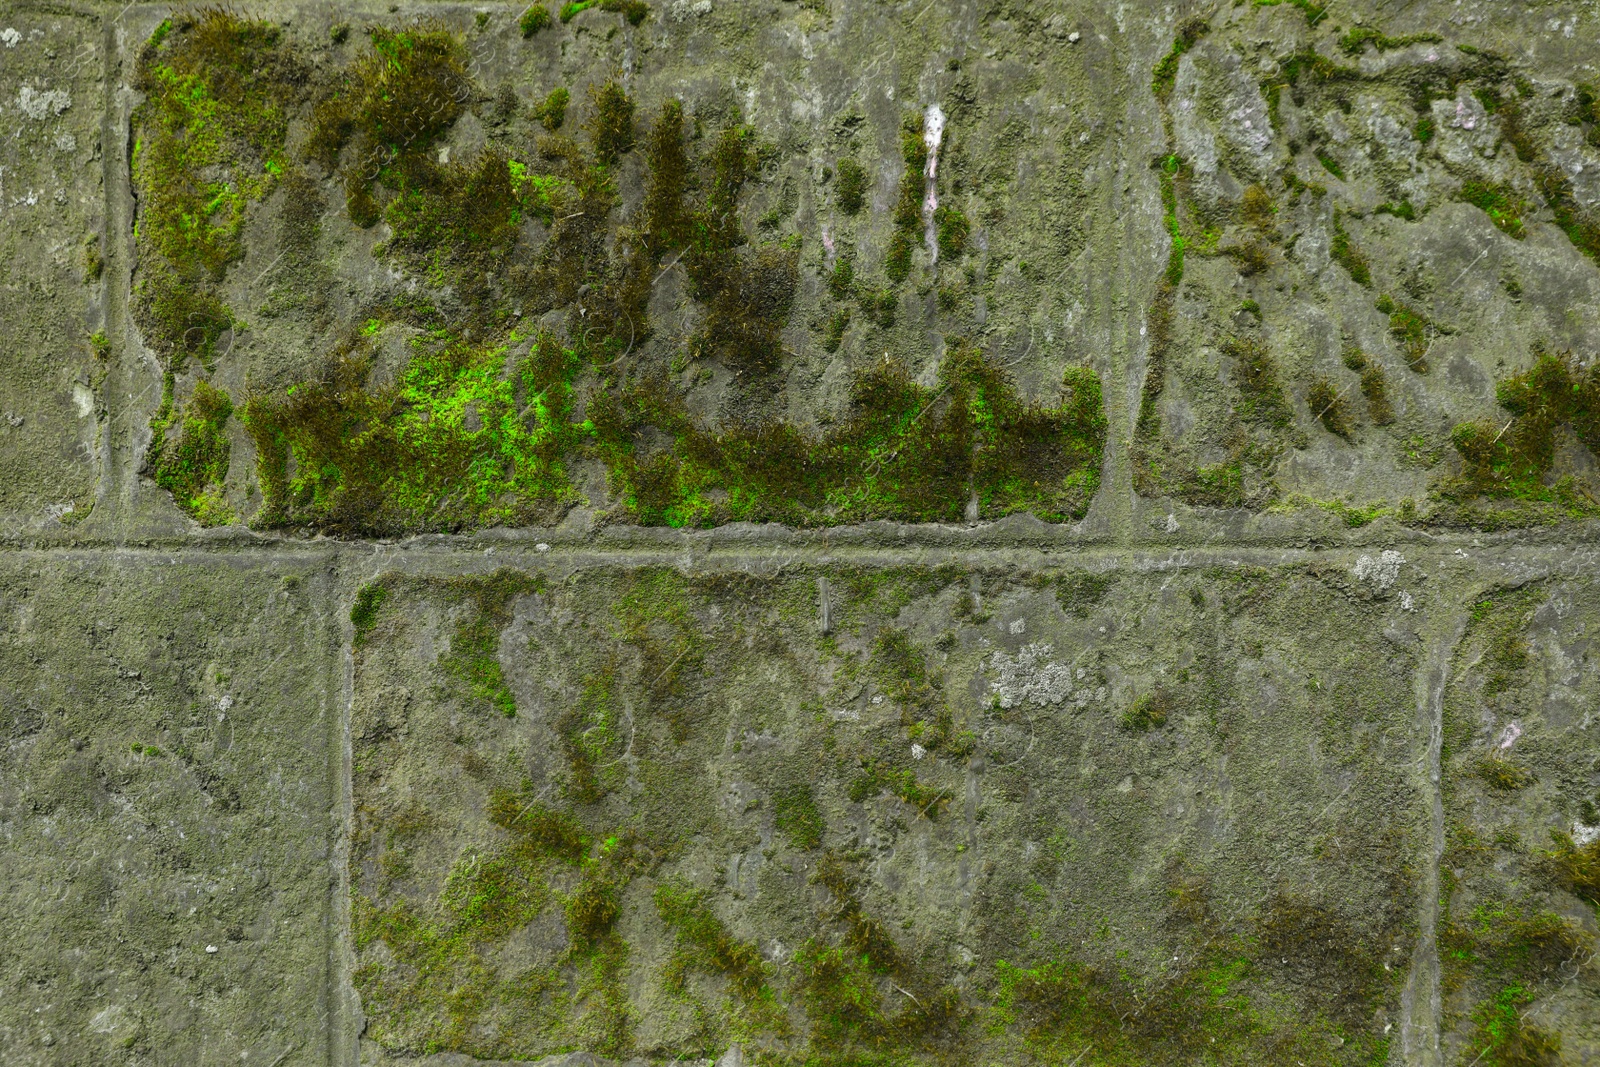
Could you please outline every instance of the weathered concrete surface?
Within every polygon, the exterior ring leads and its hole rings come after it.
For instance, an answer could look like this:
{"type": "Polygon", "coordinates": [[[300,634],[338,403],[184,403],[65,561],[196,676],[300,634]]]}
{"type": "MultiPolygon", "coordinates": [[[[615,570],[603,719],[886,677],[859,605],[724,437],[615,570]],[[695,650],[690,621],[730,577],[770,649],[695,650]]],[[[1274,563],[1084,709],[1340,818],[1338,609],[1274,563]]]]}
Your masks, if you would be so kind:
{"type": "Polygon", "coordinates": [[[4,836],[0,973],[5,974],[0,1040],[8,1064],[326,1062],[339,915],[341,675],[329,570],[321,561],[101,554],[82,556],[8,553],[0,563],[0,704],[6,746],[0,758],[0,823],[4,836]]]}
{"type": "MultiPolygon", "coordinates": [[[[0,1058],[9,1063],[483,1064],[620,1062],[1507,1065],[1600,1063],[1595,851],[1600,826],[1593,420],[1600,272],[1582,241],[1597,208],[1600,22],[1585,4],[1155,6],[674,2],[642,18],[597,6],[524,36],[519,5],[263,5],[286,117],[279,157],[241,140],[191,172],[217,225],[239,204],[238,248],[186,283],[226,304],[231,319],[189,308],[161,339],[140,286],[156,274],[155,184],[137,172],[158,130],[144,55],[172,57],[197,24],[160,5],[9,4],[0,9],[0,409],[0,911],[0,1058]],[[657,382],[707,435],[778,419],[818,436],[849,422],[855,381],[889,361],[922,391],[899,436],[943,424],[955,404],[945,362],[975,356],[1032,403],[1057,404],[1066,372],[1093,370],[1106,421],[1082,518],[986,520],[976,481],[921,487],[949,523],[911,523],[916,491],[864,511],[889,521],[819,529],[724,521],[746,483],[712,484],[687,511],[643,509],[636,476],[649,464],[687,471],[698,443],[643,420],[608,454],[583,430],[563,439],[568,494],[543,511],[490,495],[473,511],[446,477],[377,522],[380,493],[273,519],[245,403],[316,392],[382,399],[435,342],[504,359],[503,386],[531,356],[537,327],[572,353],[573,427],[598,400],[657,382]],[[488,260],[454,258],[471,243],[386,248],[404,217],[352,220],[346,173],[307,154],[316,106],[374,50],[364,30],[424,21],[462,50],[461,112],[407,166],[477,166],[497,152],[539,176],[594,177],[599,87],[614,82],[634,104],[636,144],[604,168],[617,198],[595,225],[530,213],[488,260]],[[731,215],[743,266],[794,253],[775,366],[751,369],[706,326],[717,311],[669,241],[642,305],[620,296],[655,173],[647,139],[672,99],[684,103],[690,210],[703,211],[720,131],[746,123],[757,162],[731,215]],[[926,136],[934,106],[944,121],[934,192],[970,225],[960,252],[914,229],[903,279],[890,274],[906,185],[906,122],[926,136]],[[1534,345],[1558,356],[1576,400],[1501,403],[1496,387],[1541,364],[1534,345]],[[586,248],[584,293],[544,294],[541,256],[564,241],[586,248]],[[548,152],[547,94],[570,88],[568,163],[548,152]],[[843,159],[863,167],[861,210],[840,203],[843,159]],[[203,386],[232,397],[229,417],[193,405],[203,386]]],[[[419,387],[339,428],[354,437],[409,409],[456,434],[440,465],[485,455],[497,408],[419,387]]],[[[871,473],[907,461],[891,438],[871,473]]]]}

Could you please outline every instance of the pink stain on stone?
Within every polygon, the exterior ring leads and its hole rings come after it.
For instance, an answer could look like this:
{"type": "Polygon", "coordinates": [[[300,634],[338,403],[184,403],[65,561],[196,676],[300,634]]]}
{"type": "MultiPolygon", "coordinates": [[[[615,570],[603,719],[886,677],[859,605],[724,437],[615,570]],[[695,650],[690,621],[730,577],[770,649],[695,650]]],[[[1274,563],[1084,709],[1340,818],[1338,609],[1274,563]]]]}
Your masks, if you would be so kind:
{"type": "Polygon", "coordinates": [[[1518,723],[1513,721],[1502,731],[1497,745],[1498,749],[1504,751],[1509,749],[1523,733],[1522,729],[1518,723]]]}

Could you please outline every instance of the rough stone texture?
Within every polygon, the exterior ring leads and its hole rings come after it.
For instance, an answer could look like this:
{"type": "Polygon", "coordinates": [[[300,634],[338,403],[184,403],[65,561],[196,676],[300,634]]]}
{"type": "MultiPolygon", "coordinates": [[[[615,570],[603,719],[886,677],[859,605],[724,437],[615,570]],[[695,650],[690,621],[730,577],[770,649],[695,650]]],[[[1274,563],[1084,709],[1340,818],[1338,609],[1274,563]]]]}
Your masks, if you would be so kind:
{"type": "Polygon", "coordinates": [[[1591,4],[1238,3],[1230,6],[679,1],[561,10],[525,29],[523,6],[265,4],[219,16],[143,5],[0,6],[0,731],[0,1059],[29,1064],[979,1063],[1503,1065],[1600,1063],[1600,778],[1595,454],[1600,406],[1600,25],[1591,4]],[[388,46],[395,139],[317,150],[320,115],[359,90],[388,46]],[[681,101],[684,189],[663,201],[663,140],[681,101]],[[416,45],[439,48],[445,73],[411,93],[416,45]],[[633,145],[605,124],[627,97],[633,145]]]}

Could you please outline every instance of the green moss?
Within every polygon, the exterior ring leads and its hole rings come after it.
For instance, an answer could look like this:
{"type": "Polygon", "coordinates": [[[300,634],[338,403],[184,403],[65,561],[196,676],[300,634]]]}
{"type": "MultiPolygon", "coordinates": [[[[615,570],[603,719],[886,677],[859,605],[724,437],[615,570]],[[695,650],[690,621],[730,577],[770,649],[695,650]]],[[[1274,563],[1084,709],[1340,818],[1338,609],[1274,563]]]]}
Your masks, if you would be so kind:
{"type": "Polygon", "coordinates": [[[1533,779],[1530,771],[1506,758],[1493,753],[1478,760],[1475,768],[1478,775],[1485,783],[1497,790],[1508,792],[1524,788],[1532,783],[1533,779]]]}
{"type": "Polygon", "coordinates": [[[1371,287],[1371,277],[1370,260],[1351,243],[1338,212],[1336,210],[1333,222],[1333,234],[1330,246],[1330,257],[1346,269],[1354,281],[1363,286],[1371,287]]]}
{"type": "Polygon", "coordinates": [[[696,972],[720,976],[727,981],[728,1000],[734,1014],[734,1037],[765,1031],[787,1032],[787,1020],[770,982],[773,970],[754,943],[735,938],[711,909],[709,895],[680,880],[668,880],[657,887],[653,896],[657,911],[674,938],[673,950],[664,967],[664,983],[670,991],[684,993],[689,975],[696,972]]]}
{"type": "Polygon", "coordinates": [[[912,252],[918,243],[922,218],[921,213],[928,153],[920,117],[915,120],[908,120],[901,132],[901,152],[905,167],[892,216],[893,229],[885,259],[885,273],[891,282],[899,283],[909,275],[912,252]]]}
{"type": "Polygon", "coordinates": [[[358,591],[351,608],[349,617],[353,627],[355,647],[362,647],[377,624],[379,612],[390,594],[389,586],[381,581],[366,584],[358,591]]]}
{"type": "Polygon", "coordinates": [[[1141,733],[1164,726],[1177,710],[1177,702],[1173,694],[1165,690],[1158,690],[1138,696],[1119,720],[1121,727],[1128,732],[1141,733]]]}
{"type": "MultiPolygon", "coordinates": [[[[1554,847],[1550,855],[1558,884],[1569,891],[1592,904],[1600,906],[1600,837],[1581,845],[1577,844],[1570,834],[1560,831],[1552,831],[1554,847]]],[[[1592,824],[1600,819],[1589,819],[1592,824]]]]}
{"type": "Polygon", "coordinates": [[[569,90],[564,87],[557,87],[551,91],[535,109],[535,115],[546,130],[553,132],[561,128],[564,124],[566,111],[570,98],[569,90]]]}
{"type": "Polygon", "coordinates": [[[1348,439],[1353,430],[1349,415],[1342,402],[1342,395],[1328,379],[1314,378],[1307,392],[1306,401],[1308,410],[1331,433],[1348,439]]]}
{"type": "Polygon", "coordinates": [[[1496,392],[1499,403],[1511,416],[1503,426],[1484,422],[1459,423],[1452,432],[1452,441],[1463,461],[1463,473],[1443,489],[1448,499],[1465,500],[1480,496],[1516,498],[1523,501],[1556,503],[1566,507],[1580,507],[1569,490],[1545,484],[1554,464],[1557,428],[1565,426],[1592,452],[1600,452],[1600,373],[1593,367],[1584,368],[1568,354],[1555,355],[1537,348],[1534,366],[1499,383],[1496,392]]]}
{"type": "Polygon", "coordinates": [[[951,259],[957,259],[964,254],[970,229],[970,224],[966,216],[957,209],[946,205],[942,205],[935,210],[934,216],[937,245],[942,256],[951,259]]]}
{"type": "Polygon", "coordinates": [[[508,718],[516,715],[515,697],[506,684],[499,658],[500,635],[511,618],[511,604],[515,597],[543,589],[542,579],[510,571],[500,571],[486,578],[459,579],[452,584],[462,597],[464,608],[452,632],[449,651],[439,658],[439,665],[445,672],[467,683],[473,696],[486,700],[508,718]]]}
{"type": "Polygon", "coordinates": [[[1507,185],[1486,183],[1478,181],[1468,181],[1463,184],[1460,194],[1462,200],[1483,210],[1500,230],[1519,240],[1525,235],[1522,217],[1526,205],[1507,185]]]}
{"type": "Polygon", "coordinates": [[[1387,214],[1408,221],[1414,221],[1417,217],[1417,212],[1408,199],[1403,199],[1398,202],[1387,202],[1379,205],[1374,210],[1374,214],[1387,214]]]}
{"type": "Polygon", "coordinates": [[[1340,46],[1347,56],[1358,57],[1369,43],[1373,44],[1380,53],[1407,47],[1415,44],[1439,42],[1442,38],[1432,33],[1407,34],[1394,37],[1387,36],[1375,28],[1367,26],[1353,26],[1340,40],[1340,46]]]}
{"type": "Polygon", "coordinates": [[[231,523],[235,517],[225,501],[223,484],[229,469],[232,448],[225,428],[235,409],[227,393],[216,389],[203,379],[196,382],[194,393],[178,417],[173,417],[169,383],[160,410],[152,421],[153,435],[146,462],[156,483],[172,493],[175,503],[205,526],[231,523]]]}
{"type": "Polygon", "coordinates": [[[916,521],[961,521],[974,493],[984,518],[1028,510],[1048,521],[1071,521],[1082,516],[1097,486],[1106,425],[1097,376],[1083,368],[1068,369],[1059,406],[1024,403],[1004,372],[986,362],[975,348],[959,342],[946,354],[937,388],[920,387],[896,364],[880,364],[857,376],[847,419],[816,436],[784,423],[734,427],[714,436],[689,420],[679,401],[659,384],[647,384],[593,397],[590,409],[598,450],[609,466],[613,484],[637,522],[680,526],[743,519],[827,524],[890,517],[916,521]],[[637,441],[649,428],[669,437],[669,448],[641,456],[637,441]]]}
{"type": "Polygon", "coordinates": [[[914,771],[908,768],[896,769],[879,760],[869,759],[862,763],[859,774],[852,780],[848,792],[851,801],[858,803],[885,793],[896,796],[931,821],[937,819],[941,808],[953,798],[948,790],[927,786],[919,781],[914,771]]]}
{"type": "Polygon", "coordinates": [[[1434,328],[1432,323],[1422,315],[1385,294],[1376,303],[1377,310],[1389,315],[1389,329],[1391,334],[1401,346],[1410,368],[1418,373],[1427,373],[1429,365],[1426,357],[1431,347],[1431,334],[1434,328]]]}
{"type": "Polygon", "coordinates": [[[776,829],[785,836],[794,848],[802,850],[815,849],[821,844],[826,827],[824,819],[817,807],[811,787],[807,785],[795,785],[778,790],[774,795],[774,818],[776,829]]]}
{"type": "Polygon", "coordinates": [[[841,211],[848,215],[856,215],[864,205],[868,182],[867,173],[858,161],[851,157],[843,157],[837,163],[837,183],[835,187],[836,203],[841,211]]]}
{"type": "Polygon", "coordinates": [[[518,24],[524,38],[531,37],[540,31],[553,25],[554,21],[548,8],[542,4],[535,4],[527,9],[519,18],[518,24]]]}
{"type": "Polygon", "coordinates": [[[360,226],[371,226],[380,219],[379,203],[371,191],[374,182],[393,190],[439,191],[441,184],[432,146],[454,123],[473,88],[464,67],[465,49],[459,37],[443,29],[417,28],[396,31],[374,26],[369,32],[370,49],[332,83],[315,105],[305,152],[328,173],[338,173],[344,182],[348,215],[360,226]]]}
{"type": "Polygon", "coordinates": [[[1473,1061],[1493,1067],[1542,1067],[1559,1062],[1560,1035],[1548,1034],[1527,1022],[1523,1016],[1523,1007],[1534,999],[1534,993],[1520,984],[1511,984],[1477,1006],[1473,1013],[1474,1031],[1468,1051],[1477,1053],[1473,1061]]]}
{"type": "Polygon", "coordinates": [[[1235,379],[1241,395],[1238,413],[1243,420],[1258,422],[1273,429],[1285,429],[1292,425],[1293,415],[1280,382],[1276,363],[1262,342],[1247,338],[1231,338],[1222,344],[1222,352],[1236,360],[1235,379]]]}
{"type": "Polygon", "coordinates": [[[352,339],[321,381],[304,382],[279,394],[259,393],[245,404],[243,419],[256,445],[258,477],[265,501],[256,524],[270,526],[310,525],[353,533],[378,533],[539,521],[577,499],[565,473],[563,453],[574,445],[580,430],[570,420],[580,356],[547,334],[538,335],[506,379],[506,347],[480,347],[452,338],[446,330],[443,337],[418,336],[410,362],[392,386],[370,388],[364,384],[376,344],[372,338],[352,339]]]}
{"type": "Polygon", "coordinates": [[[191,355],[211,365],[218,339],[232,326],[232,315],[214,289],[230,265],[243,257],[242,230],[248,205],[269,194],[281,169],[289,106],[296,100],[301,73],[272,23],[244,21],[217,8],[163,23],[140,54],[134,84],[146,97],[132,118],[135,142],[131,172],[140,210],[135,233],[140,269],[134,283],[134,314],[146,340],[170,369],[180,370],[191,355]]]}
{"type": "Polygon", "coordinates": [[[1314,26],[1323,16],[1331,4],[1318,4],[1311,0],[1253,0],[1254,6],[1261,7],[1275,6],[1286,2],[1300,9],[1305,16],[1309,25],[1314,26]]]}
{"type": "Polygon", "coordinates": [[[1326,171],[1341,181],[1346,180],[1341,164],[1324,150],[1319,149],[1316,153],[1316,158],[1326,171]]]}
{"type": "Polygon", "coordinates": [[[589,92],[591,113],[586,126],[591,136],[596,164],[603,167],[613,167],[624,153],[632,149],[634,138],[634,102],[617,82],[610,81],[597,85],[591,85],[589,92]]]}
{"type": "Polygon", "coordinates": [[[1207,20],[1196,17],[1188,20],[1180,28],[1169,51],[1155,67],[1152,76],[1152,89],[1160,100],[1164,101],[1171,93],[1175,80],[1181,56],[1188,51],[1209,28],[1207,20]]]}

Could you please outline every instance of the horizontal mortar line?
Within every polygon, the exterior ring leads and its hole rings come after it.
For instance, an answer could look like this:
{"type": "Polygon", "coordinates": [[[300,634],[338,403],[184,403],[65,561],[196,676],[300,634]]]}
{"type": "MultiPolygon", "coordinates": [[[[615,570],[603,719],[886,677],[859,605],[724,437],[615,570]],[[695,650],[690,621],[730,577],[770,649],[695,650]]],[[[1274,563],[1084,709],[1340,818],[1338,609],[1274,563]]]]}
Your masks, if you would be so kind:
{"type": "Polygon", "coordinates": [[[1433,567],[1446,564],[1465,572],[1486,570],[1516,580],[1600,575],[1600,545],[1592,541],[1472,545],[1471,551],[1454,542],[1393,542],[1388,545],[1285,546],[1248,542],[1221,542],[1184,546],[1057,545],[955,542],[906,544],[790,542],[685,537],[681,541],[614,545],[552,541],[544,552],[529,540],[429,539],[390,543],[317,540],[188,540],[135,544],[0,545],[0,557],[88,562],[193,563],[205,560],[302,562],[317,561],[375,574],[386,570],[475,574],[505,566],[534,567],[669,565],[684,568],[752,568],[770,573],[798,565],[864,565],[876,567],[950,564],[994,568],[1053,568],[1094,566],[1103,569],[1178,570],[1221,565],[1284,565],[1324,559],[1348,561],[1390,548],[1401,549],[1407,565],[1433,567]]]}

